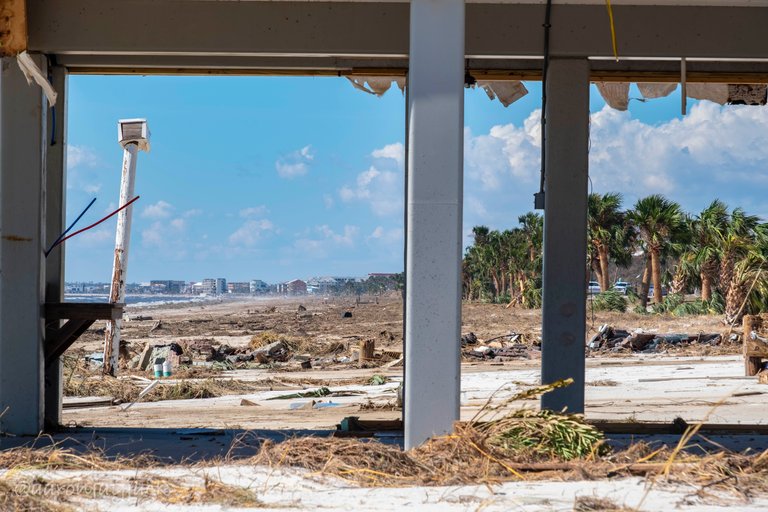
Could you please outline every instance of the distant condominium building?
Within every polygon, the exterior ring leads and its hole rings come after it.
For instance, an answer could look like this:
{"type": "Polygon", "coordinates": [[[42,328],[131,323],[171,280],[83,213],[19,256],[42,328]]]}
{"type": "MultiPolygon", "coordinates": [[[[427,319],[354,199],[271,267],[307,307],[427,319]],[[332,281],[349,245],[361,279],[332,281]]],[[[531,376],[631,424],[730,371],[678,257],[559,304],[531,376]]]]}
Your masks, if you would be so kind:
{"type": "Polygon", "coordinates": [[[261,280],[251,280],[249,284],[249,292],[252,294],[263,294],[269,292],[269,285],[265,282],[261,280]]]}
{"type": "Polygon", "coordinates": [[[277,287],[277,293],[285,295],[303,295],[307,293],[307,283],[299,279],[294,280],[278,284],[277,287]]]}
{"type": "Polygon", "coordinates": [[[182,293],[185,287],[185,281],[167,280],[151,280],[150,283],[150,288],[153,293],[160,293],[177,294],[182,293]]]}
{"type": "Polygon", "coordinates": [[[227,284],[226,279],[222,278],[207,278],[202,281],[202,285],[203,293],[210,295],[218,295],[227,293],[227,284]]]}
{"type": "Polygon", "coordinates": [[[227,291],[232,294],[250,294],[250,284],[247,282],[228,282],[227,285],[227,291]]]}

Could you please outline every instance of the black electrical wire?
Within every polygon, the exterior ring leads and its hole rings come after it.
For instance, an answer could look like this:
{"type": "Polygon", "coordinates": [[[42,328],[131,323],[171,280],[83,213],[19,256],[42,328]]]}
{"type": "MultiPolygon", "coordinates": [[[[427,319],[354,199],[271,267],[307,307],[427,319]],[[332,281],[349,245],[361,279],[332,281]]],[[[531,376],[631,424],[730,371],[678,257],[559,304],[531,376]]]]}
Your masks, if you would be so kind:
{"type": "Polygon", "coordinates": [[[545,163],[546,117],[547,91],[547,78],[550,55],[550,38],[551,20],[552,0],[547,0],[545,11],[545,16],[543,25],[544,31],[543,57],[542,80],[542,105],[541,118],[541,159],[540,186],[539,195],[544,198],[545,176],[545,163]]]}

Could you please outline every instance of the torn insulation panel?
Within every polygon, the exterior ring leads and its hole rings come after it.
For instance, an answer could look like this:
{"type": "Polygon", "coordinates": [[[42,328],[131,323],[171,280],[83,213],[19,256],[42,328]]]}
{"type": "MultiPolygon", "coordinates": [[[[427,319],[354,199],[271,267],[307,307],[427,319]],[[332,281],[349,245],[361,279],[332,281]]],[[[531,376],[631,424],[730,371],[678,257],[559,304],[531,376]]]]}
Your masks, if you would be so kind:
{"type": "Polygon", "coordinates": [[[481,87],[486,93],[491,100],[498,99],[503,106],[507,107],[516,101],[528,94],[528,91],[522,82],[518,81],[477,81],[476,86],[481,87]]]}
{"type": "Polygon", "coordinates": [[[678,85],[677,83],[639,83],[637,84],[640,94],[646,99],[654,99],[668,96],[676,90],[678,85]]]}
{"type": "Polygon", "coordinates": [[[628,109],[629,95],[629,82],[596,82],[596,86],[599,92],[608,105],[616,110],[625,111],[628,109]]]}

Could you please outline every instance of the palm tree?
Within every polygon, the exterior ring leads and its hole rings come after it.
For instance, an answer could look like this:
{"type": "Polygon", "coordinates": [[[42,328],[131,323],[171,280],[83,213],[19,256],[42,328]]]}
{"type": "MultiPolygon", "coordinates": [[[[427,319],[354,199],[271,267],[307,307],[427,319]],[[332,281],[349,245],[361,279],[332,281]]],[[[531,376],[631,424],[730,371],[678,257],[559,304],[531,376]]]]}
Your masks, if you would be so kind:
{"type": "Polygon", "coordinates": [[[629,215],[637,231],[650,263],[650,275],[654,288],[654,302],[658,303],[662,302],[661,265],[662,252],[666,250],[668,252],[675,247],[671,244],[678,244],[680,236],[685,230],[685,217],[678,203],[668,200],[661,195],[656,194],[638,200],[629,215]]]}
{"type": "Polygon", "coordinates": [[[732,212],[725,227],[719,234],[719,247],[721,255],[719,273],[719,284],[724,297],[728,291],[733,280],[736,265],[738,261],[744,258],[754,249],[757,238],[757,231],[760,221],[759,217],[746,214],[742,208],[735,208],[732,212]]]}
{"type": "Polygon", "coordinates": [[[727,205],[719,200],[715,200],[694,218],[689,220],[687,228],[690,235],[690,241],[685,246],[677,263],[673,280],[675,292],[682,292],[688,283],[698,281],[701,285],[701,299],[705,301],[711,300],[713,291],[717,286],[721,255],[721,241],[728,225],[729,217],[727,205]]]}
{"type": "Polygon", "coordinates": [[[720,270],[720,284],[725,300],[725,319],[727,323],[732,324],[738,321],[749,311],[760,311],[764,305],[765,292],[768,288],[768,226],[761,224],[758,217],[746,215],[742,209],[738,208],[733,211],[722,241],[722,260],[720,270]]]}
{"type": "Polygon", "coordinates": [[[703,210],[692,224],[693,244],[696,256],[695,261],[699,271],[701,283],[701,299],[707,301],[712,298],[712,291],[717,282],[719,264],[721,256],[720,241],[728,226],[728,208],[722,201],[716,200],[703,210]]]}
{"type": "Polygon", "coordinates": [[[593,249],[593,261],[600,286],[602,291],[608,291],[611,287],[609,276],[609,259],[627,261],[627,255],[631,256],[625,212],[621,212],[622,196],[618,193],[607,193],[603,195],[592,193],[588,199],[588,232],[590,249],[593,249]]]}

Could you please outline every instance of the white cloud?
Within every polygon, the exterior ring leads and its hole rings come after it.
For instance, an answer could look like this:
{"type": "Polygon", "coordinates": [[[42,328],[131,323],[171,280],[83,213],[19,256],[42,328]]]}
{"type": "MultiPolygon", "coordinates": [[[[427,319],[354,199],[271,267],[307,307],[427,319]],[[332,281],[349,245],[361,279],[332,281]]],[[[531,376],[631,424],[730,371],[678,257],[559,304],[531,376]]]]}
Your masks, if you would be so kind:
{"type": "Polygon", "coordinates": [[[302,176],[307,174],[309,170],[309,165],[314,159],[314,154],[310,145],[307,145],[300,149],[282,157],[276,161],[275,166],[279,176],[283,178],[293,178],[298,176],[302,176]]]}
{"type": "Polygon", "coordinates": [[[258,205],[260,206],[244,208],[240,210],[239,215],[244,218],[258,217],[263,216],[269,213],[268,208],[264,205],[258,205]]]}
{"type": "Polygon", "coordinates": [[[102,186],[97,168],[101,163],[99,158],[93,150],[85,146],[68,145],[66,149],[67,153],[67,188],[81,190],[89,194],[95,194],[99,192],[102,186]]]}
{"type": "Polygon", "coordinates": [[[366,239],[369,241],[381,242],[387,244],[398,244],[402,245],[403,239],[403,230],[400,228],[393,228],[387,229],[382,226],[377,226],[366,239]]]}
{"type": "Polygon", "coordinates": [[[346,202],[359,201],[367,202],[375,216],[386,216],[402,212],[404,191],[403,174],[398,172],[382,170],[372,166],[367,170],[359,174],[354,185],[342,187],[339,191],[339,195],[342,201],[346,202]]]}
{"type": "Polygon", "coordinates": [[[504,177],[511,177],[523,182],[533,182],[539,169],[540,153],[540,130],[539,126],[540,110],[535,110],[524,122],[522,126],[518,127],[512,124],[492,126],[488,134],[474,135],[469,129],[465,129],[465,172],[469,178],[480,183],[485,190],[491,190],[500,187],[504,177]]]}
{"type": "Polygon", "coordinates": [[[85,146],[69,145],[67,147],[67,167],[70,169],[78,167],[96,167],[99,163],[99,158],[93,150],[85,146]]]}
{"type": "Polygon", "coordinates": [[[323,197],[323,202],[326,209],[332,209],[334,205],[334,201],[333,197],[329,194],[324,194],[323,197]]]}
{"type": "Polygon", "coordinates": [[[141,216],[145,218],[156,219],[161,219],[168,218],[172,213],[173,209],[172,205],[165,201],[161,200],[154,204],[146,206],[142,212],[141,216]]]}
{"type": "Polygon", "coordinates": [[[263,238],[265,234],[274,231],[275,228],[272,222],[266,219],[248,220],[244,223],[234,232],[229,237],[230,244],[238,246],[251,247],[255,246],[263,238]]]}
{"type": "Polygon", "coordinates": [[[115,237],[115,230],[107,227],[100,227],[85,232],[69,240],[64,243],[76,243],[85,247],[107,246],[110,242],[114,243],[115,237]]]}
{"type": "Polygon", "coordinates": [[[297,239],[294,243],[294,248],[306,256],[318,258],[326,257],[333,251],[342,248],[347,250],[355,247],[355,241],[359,234],[359,229],[357,226],[345,225],[342,232],[338,233],[333,230],[327,225],[323,225],[315,227],[314,232],[319,237],[315,238],[303,238],[297,239]]]}
{"type": "MultiPolygon", "coordinates": [[[[718,196],[732,205],[752,206],[758,212],[768,207],[763,200],[744,190],[755,190],[755,184],[768,185],[768,107],[721,106],[703,101],[694,104],[687,116],[652,124],[633,118],[631,112],[620,112],[606,107],[591,115],[590,150],[589,154],[591,187],[598,192],[616,191],[625,194],[625,207],[630,207],[635,200],[648,194],[661,193],[680,203],[687,211],[696,212],[718,196]]],[[[516,216],[532,208],[532,195],[538,187],[540,164],[540,111],[536,110],[523,123],[494,126],[486,133],[477,135],[465,129],[465,225],[489,222],[503,228],[512,225],[516,216]]]]}
{"type": "Polygon", "coordinates": [[[203,212],[202,210],[197,208],[193,208],[193,209],[188,210],[183,213],[183,217],[188,218],[198,216],[202,214],[203,212]]]}
{"type": "Polygon", "coordinates": [[[399,142],[387,145],[382,148],[376,149],[371,153],[372,158],[391,159],[396,161],[399,167],[404,166],[404,161],[405,153],[403,144],[399,142]]]}

